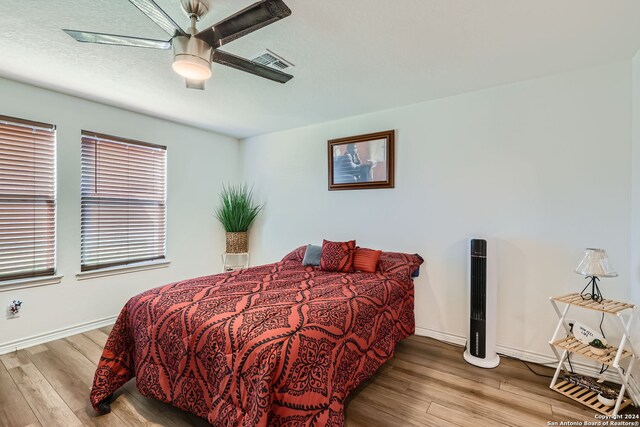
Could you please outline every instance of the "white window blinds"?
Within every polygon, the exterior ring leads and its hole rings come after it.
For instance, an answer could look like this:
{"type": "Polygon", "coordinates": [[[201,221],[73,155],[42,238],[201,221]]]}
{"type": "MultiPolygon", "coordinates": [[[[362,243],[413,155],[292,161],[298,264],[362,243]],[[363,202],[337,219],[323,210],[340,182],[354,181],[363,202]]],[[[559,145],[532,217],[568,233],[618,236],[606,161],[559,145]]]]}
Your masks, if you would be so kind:
{"type": "Polygon", "coordinates": [[[81,226],[81,270],[84,271],[164,258],[166,245],[166,147],[84,131],[82,137],[81,226]]]}
{"type": "Polygon", "coordinates": [[[55,217],[56,205],[55,182],[55,126],[47,124],[0,116],[0,280],[8,280],[49,275],[53,274],[55,269],[55,217]]]}

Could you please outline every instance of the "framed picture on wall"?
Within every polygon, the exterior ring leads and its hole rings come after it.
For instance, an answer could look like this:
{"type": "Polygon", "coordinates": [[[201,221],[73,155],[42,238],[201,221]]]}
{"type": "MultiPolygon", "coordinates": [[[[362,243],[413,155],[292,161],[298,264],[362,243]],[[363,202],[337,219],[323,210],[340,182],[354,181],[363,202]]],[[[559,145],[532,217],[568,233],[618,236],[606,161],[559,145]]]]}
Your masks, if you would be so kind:
{"type": "Polygon", "coordinates": [[[328,187],[329,191],[340,190],[394,188],[394,152],[395,130],[381,132],[330,140],[328,142],[328,187]]]}

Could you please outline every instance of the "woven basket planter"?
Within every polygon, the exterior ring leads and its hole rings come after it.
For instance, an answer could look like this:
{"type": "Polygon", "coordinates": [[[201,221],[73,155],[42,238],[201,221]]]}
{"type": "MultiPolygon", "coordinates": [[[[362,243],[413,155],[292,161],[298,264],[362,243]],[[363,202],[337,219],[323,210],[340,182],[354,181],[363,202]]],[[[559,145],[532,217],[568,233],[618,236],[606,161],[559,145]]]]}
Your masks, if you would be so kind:
{"type": "Polygon", "coordinates": [[[248,253],[248,232],[226,232],[226,253],[248,253]]]}

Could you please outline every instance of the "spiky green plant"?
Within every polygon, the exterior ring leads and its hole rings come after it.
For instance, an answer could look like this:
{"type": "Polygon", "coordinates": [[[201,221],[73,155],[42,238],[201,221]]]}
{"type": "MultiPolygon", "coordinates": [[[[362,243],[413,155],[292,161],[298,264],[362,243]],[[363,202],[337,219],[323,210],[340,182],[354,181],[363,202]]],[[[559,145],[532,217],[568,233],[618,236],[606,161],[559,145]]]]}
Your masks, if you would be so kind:
{"type": "Polygon", "coordinates": [[[263,205],[258,205],[253,202],[253,189],[246,184],[239,184],[237,185],[224,185],[220,195],[221,204],[215,211],[214,215],[222,224],[226,232],[246,232],[252,222],[263,207],[263,205]]]}

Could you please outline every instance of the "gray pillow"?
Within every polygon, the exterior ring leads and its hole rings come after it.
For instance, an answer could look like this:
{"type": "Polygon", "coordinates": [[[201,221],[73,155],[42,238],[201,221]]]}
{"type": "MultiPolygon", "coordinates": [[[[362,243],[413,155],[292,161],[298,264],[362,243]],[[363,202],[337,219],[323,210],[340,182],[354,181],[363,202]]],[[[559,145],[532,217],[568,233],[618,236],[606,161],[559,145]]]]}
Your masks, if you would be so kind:
{"type": "Polygon", "coordinates": [[[313,245],[309,244],[307,247],[303,260],[302,264],[305,266],[319,266],[322,252],[322,247],[317,245],[313,245]]]}

